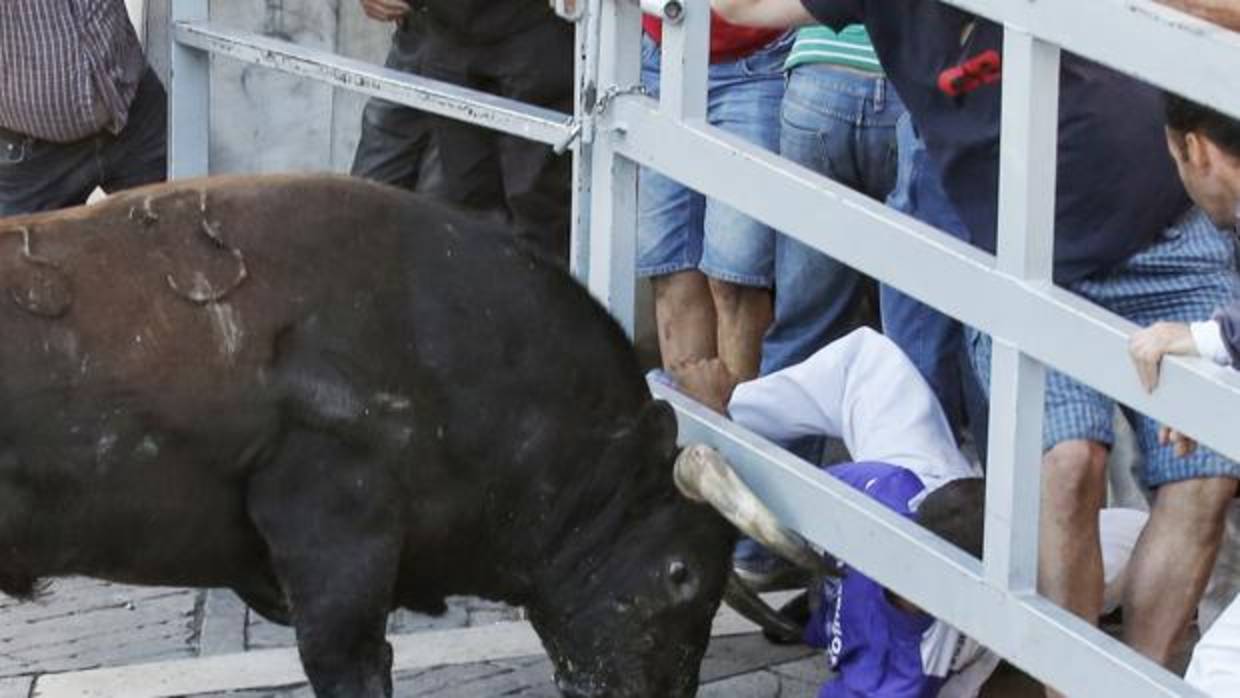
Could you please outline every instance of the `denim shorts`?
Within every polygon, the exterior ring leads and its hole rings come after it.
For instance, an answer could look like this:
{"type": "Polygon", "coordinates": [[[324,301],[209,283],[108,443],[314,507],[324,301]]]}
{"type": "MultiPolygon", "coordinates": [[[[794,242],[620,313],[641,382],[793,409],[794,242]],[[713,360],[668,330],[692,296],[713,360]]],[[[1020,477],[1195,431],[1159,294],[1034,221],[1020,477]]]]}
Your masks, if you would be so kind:
{"type": "MultiPolygon", "coordinates": [[[[1209,319],[1214,310],[1240,295],[1240,280],[1235,267],[1236,244],[1231,236],[1217,229],[1200,209],[1194,209],[1164,233],[1158,241],[1113,270],[1073,283],[1068,289],[1143,327],[1158,321],[1194,322],[1209,319]]],[[[1047,377],[1043,445],[1046,450],[1069,439],[1093,441],[1110,446],[1113,442],[1114,399],[1052,370],[1047,377]]],[[[1125,409],[1125,413],[1134,428],[1144,460],[1142,483],[1152,488],[1168,483],[1196,478],[1226,476],[1240,479],[1240,465],[1206,449],[1199,449],[1190,457],[1176,458],[1171,448],[1157,443],[1158,421],[1125,409]]],[[[983,385],[989,386],[991,347],[990,336],[970,331],[971,357],[983,385]]]]}
{"type": "MultiPolygon", "coordinates": [[[[649,277],[696,269],[715,279],[745,286],[769,287],[773,284],[774,232],[769,227],[721,203],[710,200],[678,182],[644,167],[639,176],[638,275],[649,277]]],[[[783,67],[793,39],[789,33],[748,56],[733,61],[711,64],[709,72],[708,123],[775,152],[779,149],[781,103],[785,88],[783,67]]],[[[657,95],[660,75],[660,48],[647,35],[643,37],[642,84],[650,94],[657,95]]]]}

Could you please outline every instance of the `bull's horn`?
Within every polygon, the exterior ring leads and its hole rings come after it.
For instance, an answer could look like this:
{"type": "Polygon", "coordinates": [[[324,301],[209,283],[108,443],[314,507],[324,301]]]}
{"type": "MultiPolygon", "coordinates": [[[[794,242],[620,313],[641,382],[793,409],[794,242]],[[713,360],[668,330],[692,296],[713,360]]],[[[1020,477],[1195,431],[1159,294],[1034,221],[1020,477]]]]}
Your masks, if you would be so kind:
{"type": "Polygon", "coordinates": [[[802,642],[803,627],[770,606],[756,593],[747,586],[736,574],[732,573],[728,578],[724,597],[727,604],[742,616],[758,625],[766,632],[786,643],[802,642]]]}
{"type": "Polygon", "coordinates": [[[784,527],[740,479],[717,451],[702,445],[696,445],[683,450],[675,464],[675,481],[682,494],[695,501],[708,503],[740,530],[793,564],[818,574],[826,574],[830,572],[823,558],[799,534],[784,527]]]}

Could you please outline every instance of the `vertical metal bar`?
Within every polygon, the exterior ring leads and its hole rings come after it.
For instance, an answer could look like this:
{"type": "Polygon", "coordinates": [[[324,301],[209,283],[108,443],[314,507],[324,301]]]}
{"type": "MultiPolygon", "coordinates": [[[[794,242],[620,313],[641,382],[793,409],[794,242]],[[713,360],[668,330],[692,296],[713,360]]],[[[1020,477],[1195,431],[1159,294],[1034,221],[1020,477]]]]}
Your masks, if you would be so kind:
{"type": "MultiPolygon", "coordinates": [[[[596,298],[606,305],[632,338],[635,326],[635,280],[637,213],[637,165],[617,154],[615,145],[623,136],[625,124],[615,122],[610,111],[602,115],[594,134],[592,151],[588,286],[596,298]]],[[[598,90],[601,95],[611,88],[626,89],[638,84],[641,52],[640,36],[640,11],[637,5],[626,2],[603,2],[599,19],[598,90]]]]}
{"type": "MultiPolygon", "coordinates": [[[[998,259],[999,270],[1031,283],[1052,283],[1059,92],[1059,49],[1009,27],[1005,31],[998,259]]],[[[1045,368],[999,337],[993,343],[984,570],[988,582],[1011,592],[1036,590],[1045,373],[1045,368]]]]}
{"type": "MultiPolygon", "coordinates": [[[[173,39],[171,43],[171,74],[169,84],[169,142],[168,174],[170,179],[209,175],[209,119],[210,57],[206,52],[182,46],[173,39]]],[[[181,21],[204,21],[209,19],[209,0],[176,0],[170,4],[170,22],[175,23],[181,21]]]]}
{"type": "Polygon", "coordinates": [[[588,283],[590,247],[591,193],[593,145],[593,133],[592,114],[597,98],[598,29],[602,0],[590,0],[585,5],[584,14],[576,21],[575,64],[575,120],[581,131],[572,149],[572,227],[570,241],[569,264],[571,273],[582,283],[588,283]]]}
{"type": "Polygon", "coordinates": [[[701,120],[707,117],[707,79],[709,67],[709,53],[711,14],[708,3],[700,2],[685,6],[683,21],[677,23],[663,22],[660,85],[661,107],[662,113],[675,120],[701,120]]]}

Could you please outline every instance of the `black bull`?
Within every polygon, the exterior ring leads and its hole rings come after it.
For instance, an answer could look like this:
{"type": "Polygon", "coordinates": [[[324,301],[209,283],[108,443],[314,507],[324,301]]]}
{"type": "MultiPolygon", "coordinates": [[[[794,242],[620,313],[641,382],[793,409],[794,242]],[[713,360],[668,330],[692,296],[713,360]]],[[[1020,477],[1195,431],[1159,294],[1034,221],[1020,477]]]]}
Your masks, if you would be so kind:
{"type": "Polygon", "coordinates": [[[666,405],[652,401],[630,344],[618,326],[566,273],[509,242],[503,233],[396,190],[336,177],[212,179],[137,191],[89,208],[0,222],[0,591],[30,597],[42,578],[78,573],[128,583],[232,588],[260,614],[295,626],[302,661],[319,698],[390,696],[391,652],[384,639],[385,617],[395,607],[442,613],[447,594],[468,594],[525,606],[551,657],[566,696],[691,696],[727,573],[733,530],[710,509],[680,497],[673,483],[675,420],[666,405]]]}

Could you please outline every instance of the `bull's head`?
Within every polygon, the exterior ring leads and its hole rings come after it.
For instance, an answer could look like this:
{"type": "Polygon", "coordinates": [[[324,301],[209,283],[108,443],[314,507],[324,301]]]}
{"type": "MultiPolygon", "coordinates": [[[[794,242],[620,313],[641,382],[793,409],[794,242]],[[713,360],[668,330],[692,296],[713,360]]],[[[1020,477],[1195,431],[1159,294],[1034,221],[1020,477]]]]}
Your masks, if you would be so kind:
{"type": "Polygon", "coordinates": [[[714,451],[698,446],[677,455],[675,415],[665,403],[654,403],[611,450],[611,457],[621,454],[635,474],[658,464],[651,481],[630,491],[619,491],[593,522],[609,532],[606,540],[584,534],[573,539],[598,541],[592,551],[566,555],[572,565],[558,568],[556,588],[529,606],[530,615],[555,665],[557,684],[567,698],[687,698],[696,694],[700,664],[710,637],[711,624],[725,591],[756,599],[730,578],[731,556],[737,534],[728,521],[795,561],[821,567],[821,560],[795,535],[784,530],[714,451]]]}

